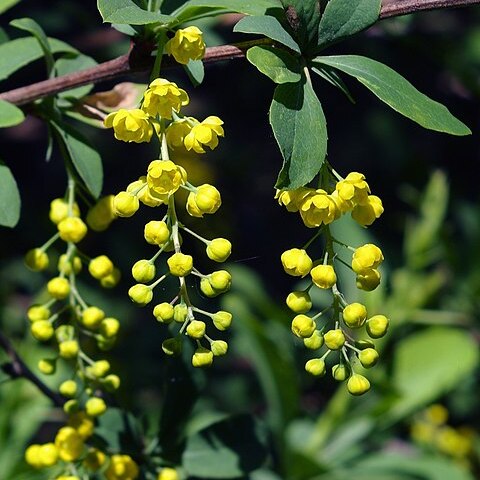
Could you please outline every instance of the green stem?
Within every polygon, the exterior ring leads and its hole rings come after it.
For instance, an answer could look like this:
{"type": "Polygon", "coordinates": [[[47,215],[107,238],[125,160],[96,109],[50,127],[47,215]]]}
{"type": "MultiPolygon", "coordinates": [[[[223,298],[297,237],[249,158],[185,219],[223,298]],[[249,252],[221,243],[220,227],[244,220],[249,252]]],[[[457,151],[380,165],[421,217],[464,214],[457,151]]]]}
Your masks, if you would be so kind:
{"type": "Polygon", "coordinates": [[[183,230],[201,241],[207,245],[211,243],[211,241],[207,240],[181,224],[179,224],[179,227],[183,229],[183,230]]]}
{"type": "Polygon", "coordinates": [[[44,253],[59,237],[60,239],[60,233],[58,232],[54,235],[46,242],[40,247],[40,251],[41,249],[44,253]]]}

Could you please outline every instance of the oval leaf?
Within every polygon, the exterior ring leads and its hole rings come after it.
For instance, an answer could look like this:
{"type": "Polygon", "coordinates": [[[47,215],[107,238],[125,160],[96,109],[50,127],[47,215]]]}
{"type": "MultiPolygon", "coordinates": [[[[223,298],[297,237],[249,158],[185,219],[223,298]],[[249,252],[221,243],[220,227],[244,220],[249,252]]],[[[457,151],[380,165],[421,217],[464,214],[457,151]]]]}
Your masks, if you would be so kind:
{"type": "Polygon", "coordinates": [[[298,45],[280,23],[277,19],[271,16],[246,16],[239,21],[234,27],[233,31],[236,32],[259,34],[274,40],[288,47],[298,53],[301,53],[298,45]]]}
{"type": "Polygon", "coordinates": [[[193,86],[195,87],[199,85],[203,82],[205,74],[203,62],[200,60],[190,60],[187,64],[183,66],[193,86]]]}
{"type": "Polygon", "coordinates": [[[198,432],[187,439],[186,446],[182,459],[182,464],[189,475],[201,478],[214,479],[226,479],[243,477],[250,472],[257,469],[262,465],[266,458],[265,439],[258,425],[251,416],[240,415],[216,423],[198,432]]]}
{"type": "Polygon", "coordinates": [[[95,198],[98,198],[102,190],[103,178],[103,170],[101,158],[99,154],[88,142],[84,137],[68,125],[60,125],[53,122],[51,124],[59,136],[65,151],[86,187],[95,198]]]}
{"type": "Polygon", "coordinates": [[[20,196],[15,178],[13,176],[9,168],[0,160],[0,225],[12,228],[17,224],[20,216],[20,209],[21,203],[20,196]]]}
{"type": "Polygon", "coordinates": [[[303,82],[282,84],[276,88],[273,101],[270,110],[270,122],[276,139],[284,159],[284,164],[277,180],[276,188],[282,188],[293,189],[305,185],[315,177],[324,161],[327,149],[327,135],[326,120],[320,103],[311,85],[304,80],[303,82]]]}
{"type": "Polygon", "coordinates": [[[351,55],[339,56],[316,57],[314,62],[330,66],[356,78],[380,99],[396,111],[426,128],[432,130],[461,136],[471,134],[470,129],[450,113],[446,107],[423,94],[399,74],[389,67],[381,63],[366,57],[351,55]]]}
{"type": "Polygon", "coordinates": [[[155,23],[161,23],[166,24],[174,22],[175,18],[171,16],[145,10],[141,8],[132,0],[97,0],[97,6],[104,22],[122,24],[139,25],[143,25],[155,23]]]}
{"type": "Polygon", "coordinates": [[[247,60],[251,63],[262,73],[278,84],[299,82],[301,79],[301,69],[299,61],[287,52],[273,47],[265,46],[256,46],[251,48],[247,52],[247,60]]]}
{"type": "Polygon", "coordinates": [[[381,0],[330,0],[325,9],[319,25],[318,36],[318,46],[323,47],[334,42],[340,41],[347,37],[355,34],[367,28],[377,21],[379,17],[381,6],[381,0]]]}
{"type": "Polygon", "coordinates": [[[23,122],[25,118],[23,111],[14,105],[10,103],[0,99],[0,128],[9,127],[17,125],[23,122]]]}

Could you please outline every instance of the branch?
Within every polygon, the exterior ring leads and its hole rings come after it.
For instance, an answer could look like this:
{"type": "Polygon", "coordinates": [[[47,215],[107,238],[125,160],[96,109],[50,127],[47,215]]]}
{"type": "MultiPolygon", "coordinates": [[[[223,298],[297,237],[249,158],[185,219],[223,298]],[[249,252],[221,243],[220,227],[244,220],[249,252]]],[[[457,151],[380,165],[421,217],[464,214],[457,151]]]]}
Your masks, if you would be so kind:
{"type": "Polygon", "coordinates": [[[14,348],[10,341],[0,332],[0,346],[5,352],[10,359],[10,363],[2,366],[3,370],[13,378],[25,378],[31,382],[46,396],[51,399],[55,405],[61,407],[65,402],[64,398],[59,394],[53,391],[40,380],[29,368],[21,358],[14,348]]]}
{"type": "MultiPolygon", "coordinates": [[[[153,50],[154,45],[133,45],[130,52],[113,60],[105,62],[94,67],[5,92],[0,95],[0,99],[18,105],[24,105],[39,99],[86,84],[95,84],[132,73],[149,71],[153,65],[153,58],[151,54],[153,50]]],[[[384,0],[379,18],[383,19],[428,10],[459,7],[476,4],[480,4],[480,0],[384,0]]],[[[203,63],[210,63],[244,57],[247,49],[254,45],[262,44],[266,40],[248,42],[207,48],[203,63]]],[[[163,65],[165,69],[179,66],[167,58],[163,65]]]]}

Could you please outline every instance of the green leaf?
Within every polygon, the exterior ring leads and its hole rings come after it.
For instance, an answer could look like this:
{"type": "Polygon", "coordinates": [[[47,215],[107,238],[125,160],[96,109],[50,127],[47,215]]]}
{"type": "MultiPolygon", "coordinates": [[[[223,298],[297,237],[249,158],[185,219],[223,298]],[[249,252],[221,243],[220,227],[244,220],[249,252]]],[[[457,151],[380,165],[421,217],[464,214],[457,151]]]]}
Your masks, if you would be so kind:
{"type": "Polygon", "coordinates": [[[276,88],[272,104],[270,108],[270,122],[276,139],[284,159],[284,164],[277,180],[276,188],[283,188],[294,189],[306,184],[315,177],[324,161],[327,150],[327,135],[326,120],[320,103],[311,85],[304,78],[304,82],[282,84],[276,88]]]}
{"type": "Polygon", "coordinates": [[[121,24],[142,25],[157,23],[167,24],[175,21],[174,16],[165,15],[155,12],[148,11],[141,8],[132,0],[97,0],[97,6],[104,22],[121,24]]]}
{"type": "Polygon", "coordinates": [[[68,125],[51,122],[52,126],[60,138],[61,144],[86,187],[92,195],[97,199],[100,194],[102,189],[103,179],[103,170],[101,158],[99,154],[88,142],[84,137],[68,125]]]}
{"type": "Polygon", "coordinates": [[[235,32],[239,32],[257,34],[263,35],[280,43],[288,47],[298,53],[301,53],[298,45],[280,23],[277,19],[271,16],[246,16],[239,21],[235,26],[233,30],[235,32]]]}
{"type": "Polygon", "coordinates": [[[286,15],[293,37],[300,46],[302,51],[307,53],[312,48],[316,48],[318,41],[318,28],[321,16],[320,0],[282,0],[282,4],[286,10],[286,15]]]}
{"type": "Polygon", "coordinates": [[[6,101],[0,99],[0,128],[10,127],[22,123],[25,118],[23,111],[14,105],[6,101]]]}
{"type": "Polygon", "coordinates": [[[387,411],[382,414],[382,420],[388,423],[399,420],[420,407],[427,405],[459,384],[472,373],[478,364],[479,357],[478,348],[473,338],[465,331],[459,329],[438,327],[428,329],[412,335],[405,339],[397,346],[394,358],[392,382],[400,397],[387,411]]]}
{"type": "Polygon", "coordinates": [[[340,41],[347,37],[355,34],[367,28],[377,21],[379,17],[381,6],[381,0],[330,0],[326,7],[320,22],[318,32],[318,45],[323,48],[332,43],[340,41]]]}
{"type": "MultiPolygon", "coordinates": [[[[56,60],[55,67],[56,76],[62,76],[74,72],[89,68],[97,65],[97,62],[92,58],[82,54],[65,57],[56,60]]],[[[57,95],[61,98],[80,98],[88,94],[94,86],[91,84],[82,86],[62,92],[57,95]]]]}
{"type": "MultiPolygon", "coordinates": [[[[6,79],[12,74],[24,66],[44,56],[43,50],[36,39],[31,37],[26,37],[13,40],[0,45],[0,80],[6,79]]],[[[78,54],[79,52],[69,45],[59,40],[48,37],[48,40],[53,53],[65,52],[78,54]]]]}
{"type": "Polygon", "coordinates": [[[186,446],[182,459],[182,464],[188,475],[208,479],[226,479],[242,477],[260,467],[266,459],[266,452],[264,435],[253,418],[247,415],[239,415],[216,423],[200,431],[187,439],[186,446]]]}
{"type": "Polygon", "coordinates": [[[274,47],[266,46],[254,46],[248,50],[246,56],[249,62],[253,64],[260,72],[267,76],[277,84],[292,83],[301,81],[301,67],[298,59],[286,51],[274,47]]]}
{"type": "Polygon", "coordinates": [[[44,55],[48,74],[50,75],[54,65],[54,60],[53,55],[48,38],[43,30],[37,22],[30,18],[19,18],[21,19],[16,19],[10,22],[10,25],[19,29],[29,32],[39,43],[44,55]]]}
{"type": "Polygon", "coordinates": [[[184,67],[194,87],[198,86],[203,82],[205,74],[203,62],[200,60],[190,60],[184,67]]]}
{"type": "MultiPolygon", "coordinates": [[[[178,23],[182,23],[189,20],[199,12],[199,8],[208,7],[214,15],[215,9],[224,9],[233,12],[242,13],[248,15],[255,15],[259,16],[274,13],[282,10],[282,3],[278,0],[257,0],[253,1],[249,0],[191,0],[186,2],[171,14],[177,18],[178,23]]],[[[202,13],[206,14],[209,10],[203,10],[202,13]]]]}
{"type": "Polygon", "coordinates": [[[354,77],[374,93],[377,97],[399,113],[428,129],[460,136],[471,134],[470,129],[450,113],[446,107],[428,97],[420,92],[404,78],[388,66],[366,57],[351,55],[337,56],[316,57],[314,63],[331,66],[354,77]]]}
{"type": "Polygon", "coordinates": [[[19,0],[0,0],[0,14],[6,11],[14,6],[21,1],[19,0]]]}
{"type": "Polygon", "coordinates": [[[12,228],[17,224],[20,216],[21,201],[16,181],[8,167],[0,160],[0,225],[12,228]]]}
{"type": "Polygon", "coordinates": [[[335,70],[327,67],[321,67],[317,68],[312,66],[312,71],[318,75],[326,81],[335,87],[341,90],[354,105],[355,101],[347,87],[340,76],[337,74],[335,70]]]}

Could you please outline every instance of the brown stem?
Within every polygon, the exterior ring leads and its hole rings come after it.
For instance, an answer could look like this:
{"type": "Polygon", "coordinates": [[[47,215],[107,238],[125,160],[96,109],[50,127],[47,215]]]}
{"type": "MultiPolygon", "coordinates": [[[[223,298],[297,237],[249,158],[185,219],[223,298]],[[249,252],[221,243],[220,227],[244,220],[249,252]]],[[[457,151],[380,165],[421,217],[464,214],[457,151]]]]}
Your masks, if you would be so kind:
{"type": "MultiPolygon", "coordinates": [[[[130,52],[113,60],[105,62],[94,67],[5,92],[0,95],[0,99],[19,105],[24,105],[44,97],[90,83],[96,84],[106,80],[137,72],[147,71],[152,68],[153,60],[151,53],[154,45],[138,45],[132,48],[130,52]]],[[[380,19],[388,18],[426,10],[450,8],[479,4],[480,0],[384,0],[380,14],[380,19]]],[[[264,40],[207,48],[203,63],[211,63],[243,57],[246,50],[252,46],[264,43],[264,40]]],[[[167,59],[163,67],[172,67],[177,65],[167,59]]]]}
{"type": "Polygon", "coordinates": [[[60,407],[65,403],[65,399],[59,394],[53,391],[40,380],[29,368],[21,358],[14,348],[10,341],[0,331],[0,348],[2,348],[10,359],[9,363],[3,366],[4,371],[13,378],[25,378],[31,382],[46,396],[51,399],[54,404],[60,407]]]}

